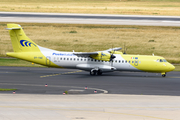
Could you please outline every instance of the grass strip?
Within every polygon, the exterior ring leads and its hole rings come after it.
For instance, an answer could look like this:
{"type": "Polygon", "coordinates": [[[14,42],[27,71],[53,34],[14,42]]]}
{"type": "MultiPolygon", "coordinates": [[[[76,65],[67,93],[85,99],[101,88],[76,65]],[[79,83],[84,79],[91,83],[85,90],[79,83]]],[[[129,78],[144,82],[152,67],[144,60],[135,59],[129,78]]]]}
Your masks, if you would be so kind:
{"type": "Polygon", "coordinates": [[[180,71],[180,65],[173,65],[175,66],[175,70],[173,71],[180,71]]]}
{"type": "Polygon", "coordinates": [[[26,67],[44,67],[44,66],[30,62],[18,59],[14,58],[16,59],[1,58],[0,59],[0,66],[13,66],[26,67]]]}
{"type": "Polygon", "coordinates": [[[101,14],[121,14],[142,15],[165,15],[180,16],[180,4],[179,0],[37,0],[39,1],[31,0],[1,0],[0,3],[0,11],[6,11],[17,12],[15,11],[22,12],[39,12],[60,13],[82,13],[101,14]]]}

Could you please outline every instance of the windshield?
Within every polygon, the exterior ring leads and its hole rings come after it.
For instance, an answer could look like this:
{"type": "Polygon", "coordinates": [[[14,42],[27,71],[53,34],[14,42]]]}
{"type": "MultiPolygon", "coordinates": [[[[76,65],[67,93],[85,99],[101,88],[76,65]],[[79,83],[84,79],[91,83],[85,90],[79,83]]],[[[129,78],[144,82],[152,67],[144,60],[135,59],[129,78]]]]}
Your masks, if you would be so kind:
{"type": "Polygon", "coordinates": [[[168,62],[164,59],[158,59],[155,61],[160,62],[168,62]]]}
{"type": "Polygon", "coordinates": [[[163,60],[164,62],[168,62],[164,59],[163,60]]]}

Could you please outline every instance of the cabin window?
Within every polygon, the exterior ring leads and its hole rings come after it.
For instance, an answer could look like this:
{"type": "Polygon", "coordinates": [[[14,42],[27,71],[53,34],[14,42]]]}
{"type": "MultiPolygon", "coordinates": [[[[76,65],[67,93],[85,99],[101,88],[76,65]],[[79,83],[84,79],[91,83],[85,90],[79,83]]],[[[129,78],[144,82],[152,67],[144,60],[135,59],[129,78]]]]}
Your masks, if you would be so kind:
{"type": "Polygon", "coordinates": [[[96,63],[96,58],[95,61],[96,63]]]}
{"type": "Polygon", "coordinates": [[[164,62],[168,62],[164,59],[163,60],[164,62]]]}
{"type": "Polygon", "coordinates": [[[66,60],[66,58],[63,59],[66,60]]]}
{"type": "Polygon", "coordinates": [[[59,60],[59,57],[57,57],[57,60],[59,60]]]}
{"type": "Polygon", "coordinates": [[[117,60],[114,61],[117,63],[117,60]]]}
{"type": "Polygon", "coordinates": [[[160,58],[160,62],[163,62],[162,58],[161,60],[160,58]]]}
{"type": "Polygon", "coordinates": [[[83,59],[80,60],[83,61],[83,59]]]}
{"type": "Polygon", "coordinates": [[[159,59],[155,60],[158,62],[159,62],[159,59]]]}
{"type": "Polygon", "coordinates": [[[66,59],[69,60],[69,58],[66,59]]]}
{"type": "Polygon", "coordinates": [[[127,63],[127,60],[124,62],[127,63]]]}
{"type": "Polygon", "coordinates": [[[93,61],[93,59],[90,60],[93,61]]]}
{"type": "Polygon", "coordinates": [[[124,63],[124,60],[122,60],[122,63],[124,63]]]}
{"type": "Polygon", "coordinates": [[[119,60],[119,63],[121,63],[121,60],[119,60]]]}
{"type": "Polygon", "coordinates": [[[100,60],[97,61],[100,62],[100,60]]]}
{"type": "Polygon", "coordinates": [[[69,59],[72,60],[72,58],[69,59]]]}
{"type": "Polygon", "coordinates": [[[79,61],[79,59],[76,60],[79,61]]]}
{"type": "Polygon", "coordinates": [[[59,59],[62,60],[62,58],[59,59]]]}
{"type": "Polygon", "coordinates": [[[128,62],[131,63],[131,61],[128,62]]]}
{"type": "Polygon", "coordinates": [[[76,58],[74,58],[74,61],[76,61],[76,58]]]}
{"type": "Polygon", "coordinates": [[[86,61],[86,58],[83,60],[86,61]]]}
{"type": "Polygon", "coordinates": [[[134,63],[134,61],[131,62],[134,63]]]}
{"type": "Polygon", "coordinates": [[[87,60],[90,61],[90,59],[87,60]]]}

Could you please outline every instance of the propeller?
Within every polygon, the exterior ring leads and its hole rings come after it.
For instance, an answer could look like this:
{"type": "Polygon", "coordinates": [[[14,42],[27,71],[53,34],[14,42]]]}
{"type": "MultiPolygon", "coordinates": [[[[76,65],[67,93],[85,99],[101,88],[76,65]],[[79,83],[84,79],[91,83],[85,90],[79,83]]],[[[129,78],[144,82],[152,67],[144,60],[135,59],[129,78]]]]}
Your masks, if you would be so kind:
{"type": "Polygon", "coordinates": [[[108,62],[112,62],[115,57],[116,59],[116,56],[112,55],[115,53],[115,49],[114,51],[113,47],[112,45],[112,50],[113,52],[110,57],[110,61],[108,62]]]}
{"type": "Polygon", "coordinates": [[[103,51],[102,53],[101,51],[101,61],[102,59],[103,51]]]}

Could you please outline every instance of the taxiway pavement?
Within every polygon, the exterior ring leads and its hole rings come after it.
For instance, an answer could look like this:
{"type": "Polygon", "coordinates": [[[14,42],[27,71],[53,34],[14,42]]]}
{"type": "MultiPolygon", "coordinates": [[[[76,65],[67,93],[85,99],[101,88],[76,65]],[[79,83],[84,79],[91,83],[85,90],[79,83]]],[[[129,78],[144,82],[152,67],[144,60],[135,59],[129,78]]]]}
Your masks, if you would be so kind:
{"type": "MultiPolygon", "coordinates": [[[[134,72],[118,72],[105,73],[101,76],[90,76],[88,72],[78,70],[74,69],[68,69],[46,68],[20,67],[6,67],[0,66],[0,88],[13,88],[18,89],[15,93],[45,94],[61,94],[65,91],[71,90],[71,93],[74,89],[76,92],[79,90],[78,94],[94,94],[94,90],[97,90],[98,93],[120,94],[141,95],[161,95],[180,96],[180,72],[169,72],[165,78],[161,77],[161,74],[154,73],[134,72]],[[86,85],[89,89],[85,90],[86,85]],[[48,87],[44,87],[47,83],[48,87]]],[[[11,91],[3,93],[13,93],[11,91]]]]}
{"type": "Polygon", "coordinates": [[[0,94],[0,120],[180,120],[179,112],[180,114],[180,96],[172,96],[136,95],[99,94],[92,95],[55,95],[21,94],[0,94]]]}

